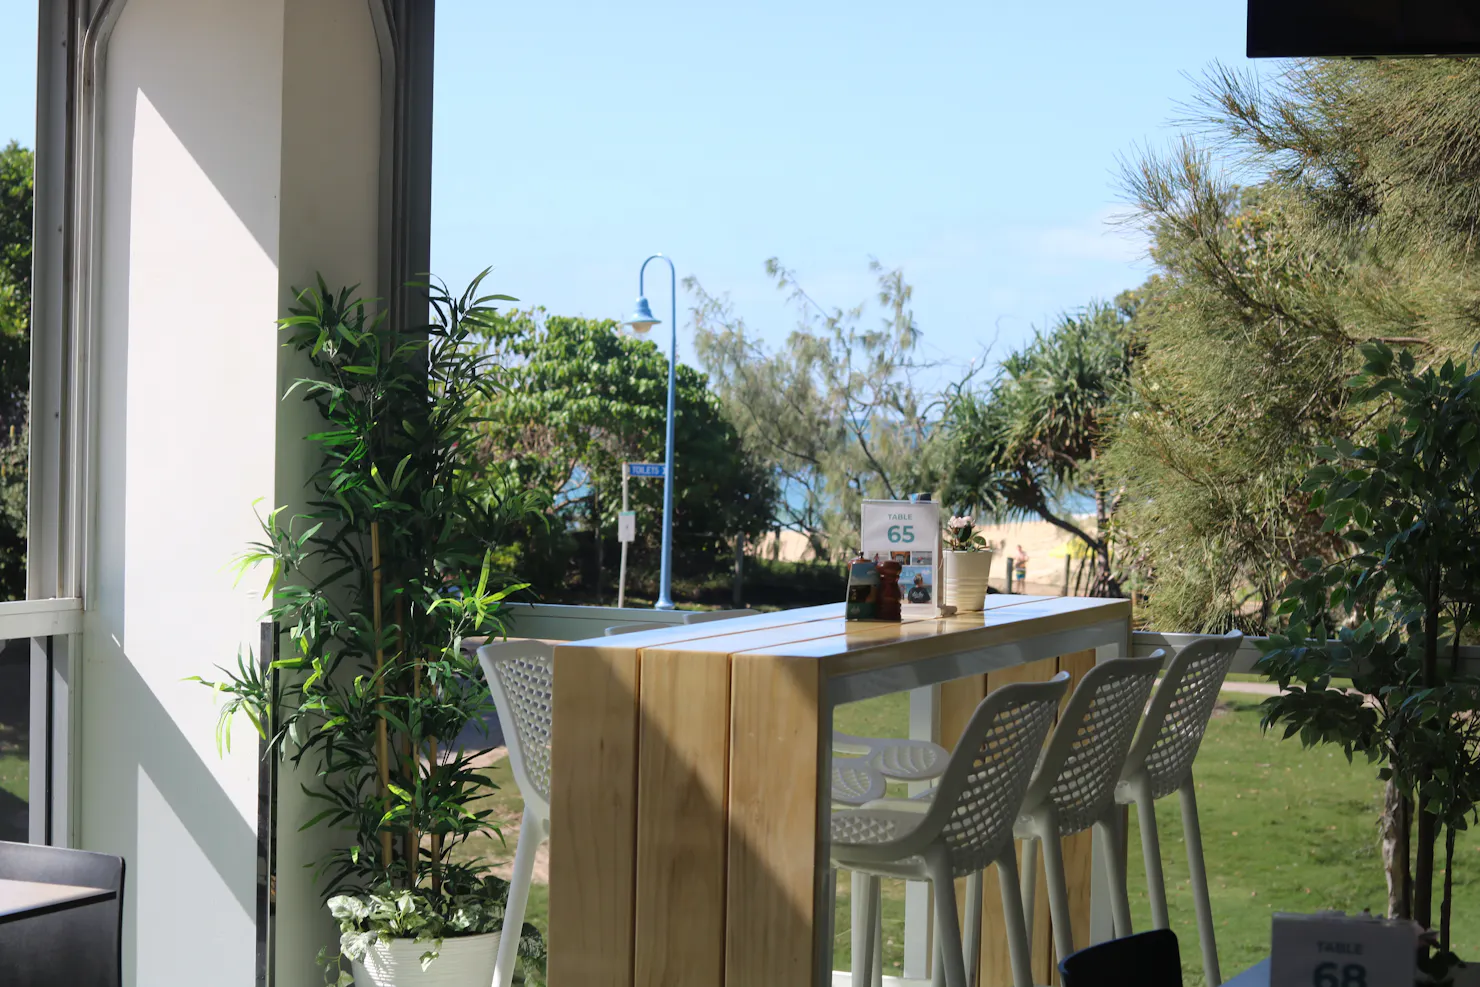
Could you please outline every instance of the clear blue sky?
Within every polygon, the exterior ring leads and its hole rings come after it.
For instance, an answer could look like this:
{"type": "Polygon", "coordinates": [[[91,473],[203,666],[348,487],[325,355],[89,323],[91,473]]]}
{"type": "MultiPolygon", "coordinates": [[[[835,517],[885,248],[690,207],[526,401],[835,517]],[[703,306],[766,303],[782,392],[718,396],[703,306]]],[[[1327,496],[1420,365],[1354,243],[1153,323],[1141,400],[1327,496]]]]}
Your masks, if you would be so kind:
{"type": "MultiPolygon", "coordinates": [[[[1122,206],[1116,160],[1142,146],[1165,146],[1195,77],[1216,60],[1243,67],[1245,0],[1164,0],[887,4],[869,0],[757,0],[723,5],[667,2],[502,4],[479,0],[439,0],[432,266],[454,284],[493,265],[492,287],[560,314],[623,315],[636,293],[636,270],[646,254],[663,250],[714,293],[728,292],[751,326],[779,340],[793,321],[762,269],[767,256],[779,256],[824,304],[849,307],[869,297],[868,257],[906,270],[925,340],[936,354],[967,359],[995,337],[999,355],[1059,312],[1138,284],[1147,272],[1140,245],[1105,225],[1122,206]]],[[[0,138],[32,143],[35,0],[0,0],[0,138]]],[[[655,310],[667,318],[666,278],[648,286],[655,310]]]]}

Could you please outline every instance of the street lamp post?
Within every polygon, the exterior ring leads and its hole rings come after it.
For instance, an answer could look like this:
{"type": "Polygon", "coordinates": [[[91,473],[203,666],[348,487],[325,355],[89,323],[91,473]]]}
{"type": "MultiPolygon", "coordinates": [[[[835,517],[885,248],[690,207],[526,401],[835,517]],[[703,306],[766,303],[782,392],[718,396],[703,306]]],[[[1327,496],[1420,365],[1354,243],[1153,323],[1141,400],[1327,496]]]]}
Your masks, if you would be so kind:
{"type": "Polygon", "coordinates": [[[644,284],[645,269],[651,261],[661,259],[670,267],[671,308],[670,328],[671,334],[668,374],[663,510],[659,598],[655,608],[662,610],[675,609],[671,595],[672,519],[674,488],[674,456],[677,328],[676,299],[676,271],[670,258],[656,253],[644,261],[639,272],[639,296],[635,304],[633,314],[622,323],[629,326],[638,334],[644,334],[661,321],[653,316],[645,295],[644,284]]]}

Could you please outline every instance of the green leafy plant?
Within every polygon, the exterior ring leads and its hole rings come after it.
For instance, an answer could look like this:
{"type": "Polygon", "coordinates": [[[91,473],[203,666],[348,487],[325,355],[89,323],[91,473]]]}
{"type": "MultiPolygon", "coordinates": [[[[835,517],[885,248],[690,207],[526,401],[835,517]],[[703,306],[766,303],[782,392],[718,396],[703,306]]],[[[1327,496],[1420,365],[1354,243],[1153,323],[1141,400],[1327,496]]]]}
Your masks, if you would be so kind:
{"type": "Polygon", "coordinates": [[[1365,404],[1375,426],[1362,444],[1341,440],[1319,451],[1325,462],[1311,470],[1304,484],[1311,508],[1324,514],[1323,530],[1340,535],[1351,550],[1334,562],[1306,559],[1304,575],[1289,584],[1278,611],[1288,622],[1271,640],[1259,668],[1289,691],[1264,703],[1266,728],[1283,724],[1287,737],[1298,734],[1304,744],[1333,743],[1380,763],[1394,809],[1390,854],[1391,911],[1433,927],[1435,851],[1440,828],[1447,834],[1438,945],[1449,952],[1455,833],[1475,818],[1480,786],[1480,681],[1456,673],[1452,662],[1462,637],[1475,619],[1480,586],[1480,374],[1452,361],[1420,370],[1412,353],[1374,342],[1363,347],[1364,369],[1351,383],[1355,400],[1365,404]],[[1351,677],[1352,690],[1331,688],[1333,678],[1351,677]]]}
{"type": "MultiPolygon", "coordinates": [[[[331,293],[321,278],[281,323],[287,345],[302,355],[311,372],[287,389],[315,405],[324,426],[305,438],[319,450],[309,510],[285,520],[281,507],[263,519],[264,537],[241,557],[240,567],[270,566],[268,615],[286,634],[285,652],[264,671],[248,656],[222,682],[204,682],[225,696],[217,738],[229,747],[231,720],[242,712],[269,743],[270,753],[314,768],[318,782],[304,791],[324,806],[303,828],[321,825],[347,830],[353,837],[320,860],[317,875],[347,938],[341,952],[354,959],[373,938],[410,934],[434,943],[443,936],[486,930],[501,912],[506,885],[487,876],[487,865],[454,853],[474,835],[499,833],[490,809],[479,807],[492,786],[475,764],[487,751],[455,747],[455,738],[493,708],[476,659],[462,645],[469,635],[504,634],[503,599],[525,585],[493,569],[490,559],[507,530],[543,510],[544,500],[501,480],[497,470],[469,462],[481,405],[501,386],[499,372],[478,344],[504,295],[477,295],[485,271],[460,297],[438,285],[425,286],[434,316],[432,324],[412,329],[397,327],[348,289],[331,293]]],[[[335,983],[351,980],[336,957],[329,967],[335,983]]]]}
{"type": "MultiPolygon", "coordinates": [[[[326,982],[339,987],[353,983],[349,973],[342,968],[342,959],[361,961],[379,941],[401,938],[429,944],[421,959],[423,970],[437,958],[444,938],[500,932],[504,920],[508,883],[487,874],[466,887],[444,883],[443,893],[432,901],[410,890],[386,885],[361,893],[332,896],[326,903],[341,931],[339,952],[321,951],[316,961],[324,968],[326,982]]],[[[535,929],[526,922],[519,946],[519,955],[525,964],[526,983],[541,980],[546,960],[545,942],[535,929]]]]}
{"type": "Polygon", "coordinates": [[[962,552],[979,552],[988,550],[987,540],[970,515],[962,515],[950,517],[942,533],[947,550],[962,552]]]}
{"type": "Polygon", "coordinates": [[[1092,596],[1123,596],[1116,547],[1109,534],[1121,497],[1105,473],[1101,459],[1110,439],[1109,425],[1129,388],[1135,353],[1130,325],[1140,303],[1134,294],[1126,292],[1113,305],[1095,304],[1074,315],[1066,315],[1020,350],[1008,355],[988,387],[955,392],[946,409],[943,426],[947,447],[943,500],[949,503],[971,504],[998,518],[1035,516],[1074,537],[1093,557],[1092,596]],[[1086,525],[1062,506],[1080,497],[1092,497],[1097,517],[1094,526],[1086,525]]]}

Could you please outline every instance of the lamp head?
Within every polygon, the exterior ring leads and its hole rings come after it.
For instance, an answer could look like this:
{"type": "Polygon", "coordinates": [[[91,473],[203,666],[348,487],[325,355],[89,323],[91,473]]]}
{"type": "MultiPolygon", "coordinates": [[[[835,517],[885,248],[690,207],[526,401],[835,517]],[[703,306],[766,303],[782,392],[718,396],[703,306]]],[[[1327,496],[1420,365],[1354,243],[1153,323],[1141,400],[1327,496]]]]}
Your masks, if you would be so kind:
{"type": "Polygon", "coordinates": [[[645,297],[639,297],[636,301],[633,313],[623,321],[623,325],[629,326],[639,335],[647,333],[654,325],[659,324],[660,320],[653,316],[648,301],[645,297]]]}

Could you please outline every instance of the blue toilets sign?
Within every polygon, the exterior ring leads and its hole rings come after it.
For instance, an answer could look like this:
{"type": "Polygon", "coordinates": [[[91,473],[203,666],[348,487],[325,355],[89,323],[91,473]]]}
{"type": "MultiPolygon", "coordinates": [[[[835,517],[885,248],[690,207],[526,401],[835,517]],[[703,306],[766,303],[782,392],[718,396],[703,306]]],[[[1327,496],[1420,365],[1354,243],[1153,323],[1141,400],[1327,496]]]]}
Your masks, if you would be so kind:
{"type": "Polygon", "coordinates": [[[627,463],[628,476],[644,478],[664,478],[666,474],[666,465],[661,463],[627,463]]]}

